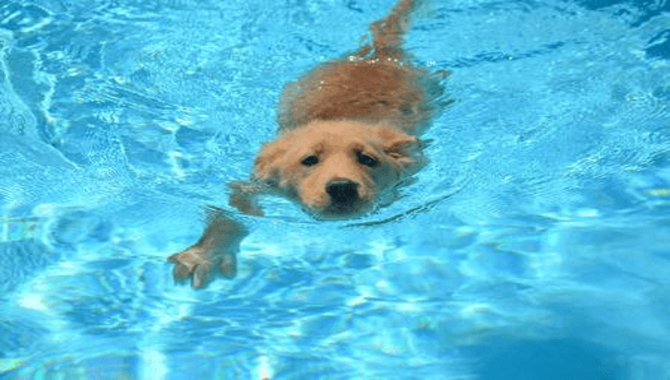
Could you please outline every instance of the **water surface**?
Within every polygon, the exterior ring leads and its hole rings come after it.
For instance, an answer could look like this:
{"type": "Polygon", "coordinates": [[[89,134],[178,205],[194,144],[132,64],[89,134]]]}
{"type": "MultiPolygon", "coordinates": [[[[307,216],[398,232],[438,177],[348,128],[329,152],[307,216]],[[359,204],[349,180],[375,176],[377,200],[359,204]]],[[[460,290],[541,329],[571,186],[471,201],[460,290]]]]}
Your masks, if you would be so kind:
{"type": "Polygon", "coordinates": [[[666,1],[549,0],[537,1],[435,1],[415,22],[406,44],[420,64],[453,71],[447,87],[454,104],[436,121],[427,135],[431,162],[393,205],[353,223],[317,223],[285,200],[265,199],[267,218],[246,218],[253,234],[243,243],[238,277],[197,292],[174,285],[166,257],[194,242],[201,232],[203,204],[227,205],[227,181],[247,178],[257,149],[275,133],[275,103],[284,83],[317,64],[356,48],[369,23],[385,14],[394,1],[191,1],[82,1],[35,0],[0,3],[0,377],[4,379],[450,379],[513,380],[670,379],[670,36],[670,8],[666,1]]]}

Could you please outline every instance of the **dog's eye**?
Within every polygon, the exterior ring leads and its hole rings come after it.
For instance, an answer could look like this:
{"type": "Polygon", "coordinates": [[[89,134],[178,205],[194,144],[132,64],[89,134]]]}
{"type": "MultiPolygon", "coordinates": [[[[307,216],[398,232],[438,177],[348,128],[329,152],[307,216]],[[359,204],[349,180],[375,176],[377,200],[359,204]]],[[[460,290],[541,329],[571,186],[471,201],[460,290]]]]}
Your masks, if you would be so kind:
{"type": "Polygon", "coordinates": [[[369,167],[374,167],[378,165],[379,161],[375,158],[371,156],[365,154],[361,152],[358,152],[357,155],[359,163],[360,163],[369,167]]]}
{"type": "Polygon", "coordinates": [[[306,166],[311,166],[316,165],[319,161],[318,157],[314,155],[310,155],[302,160],[301,163],[306,166]]]}

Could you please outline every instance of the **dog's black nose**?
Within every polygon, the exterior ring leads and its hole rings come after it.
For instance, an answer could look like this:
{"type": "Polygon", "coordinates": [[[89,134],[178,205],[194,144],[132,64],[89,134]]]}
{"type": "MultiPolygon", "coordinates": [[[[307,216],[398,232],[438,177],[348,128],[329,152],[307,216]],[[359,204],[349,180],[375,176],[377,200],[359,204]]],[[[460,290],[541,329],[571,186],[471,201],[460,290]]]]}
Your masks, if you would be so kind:
{"type": "Polygon", "coordinates": [[[326,190],[329,195],[334,203],[342,204],[346,204],[355,202],[358,198],[358,184],[354,182],[347,180],[336,180],[331,182],[326,186],[326,190]]]}

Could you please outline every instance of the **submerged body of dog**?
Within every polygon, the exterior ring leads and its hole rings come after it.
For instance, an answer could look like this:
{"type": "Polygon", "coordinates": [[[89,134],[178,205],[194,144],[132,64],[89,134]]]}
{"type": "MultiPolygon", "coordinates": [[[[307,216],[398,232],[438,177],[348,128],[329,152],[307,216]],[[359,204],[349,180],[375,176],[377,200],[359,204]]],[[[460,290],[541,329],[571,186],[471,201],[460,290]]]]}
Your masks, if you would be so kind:
{"type": "MultiPolygon", "coordinates": [[[[401,47],[403,36],[409,26],[409,17],[419,0],[401,0],[388,16],[371,25],[372,41],[353,54],[318,66],[296,81],[287,85],[280,100],[278,138],[264,145],[256,160],[252,181],[232,183],[231,204],[244,213],[258,215],[263,214],[255,199],[262,194],[277,194],[295,200],[309,213],[319,219],[351,218],[373,210],[383,194],[391,190],[406,177],[414,173],[425,163],[418,137],[445,105],[439,99],[443,92],[440,82],[448,73],[443,71],[431,74],[425,69],[412,66],[401,47]]],[[[236,274],[236,254],[240,243],[247,233],[243,225],[216,208],[209,208],[207,228],[198,242],[188,249],[168,258],[175,263],[174,276],[179,282],[191,278],[193,287],[203,287],[216,273],[230,278],[236,274]]]]}

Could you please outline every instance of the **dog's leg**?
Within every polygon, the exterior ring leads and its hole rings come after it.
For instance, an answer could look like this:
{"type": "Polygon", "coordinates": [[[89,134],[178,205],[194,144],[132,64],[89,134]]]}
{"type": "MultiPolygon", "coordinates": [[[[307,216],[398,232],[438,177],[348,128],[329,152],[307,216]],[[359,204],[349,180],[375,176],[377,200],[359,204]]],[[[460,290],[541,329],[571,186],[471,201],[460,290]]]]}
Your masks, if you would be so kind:
{"type": "MultiPolygon", "coordinates": [[[[177,282],[184,282],[191,278],[191,285],[195,288],[205,287],[217,274],[227,278],[235,277],[237,270],[237,255],[241,241],[249,234],[245,226],[224,210],[209,205],[206,209],[207,219],[207,226],[197,243],[183,251],[169,257],[168,260],[174,263],[173,276],[177,282]]],[[[256,197],[273,192],[271,187],[261,183],[238,181],[230,184],[231,192],[230,204],[245,214],[263,216],[263,211],[257,204],[256,197]]]]}
{"type": "Polygon", "coordinates": [[[257,197],[263,195],[274,194],[277,190],[266,184],[258,182],[242,181],[236,181],[228,184],[232,191],[229,203],[231,206],[235,207],[241,212],[249,215],[262,216],[264,215],[263,211],[257,203],[257,197]]]}
{"type": "Polygon", "coordinates": [[[207,227],[197,243],[182,252],[170,256],[168,260],[174,263],[173,276],[177,282],[184,282],[190,278],[192,287],[197,288],[204,288],[215,276],[220,275],[227,278],[235,277],[237,270],[237,261],[236,256],[239,250],[239,245],[248,232],[244,225],[220,209],[213,207],[206,208],[207,216],[207,227]]]}

